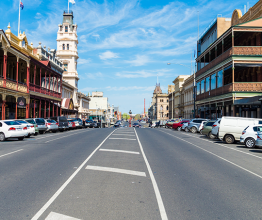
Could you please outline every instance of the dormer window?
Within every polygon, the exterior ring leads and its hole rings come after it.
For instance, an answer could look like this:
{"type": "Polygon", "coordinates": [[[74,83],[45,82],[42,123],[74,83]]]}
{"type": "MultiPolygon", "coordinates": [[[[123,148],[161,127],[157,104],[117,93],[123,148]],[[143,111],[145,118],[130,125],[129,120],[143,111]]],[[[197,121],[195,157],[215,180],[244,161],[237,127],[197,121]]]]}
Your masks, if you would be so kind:
{"type": "Polygon", "coordinates": [[[64,51],[65,49],[65,44],[62,45],[63,49],[64,51]]]}
{"type": "Polygon", "coordinates": [[[68,32],[68,26],[65,26],[65,32],[68,32]]]}
{"type": "Polygon", "coordinates": [[[67,44],[67,50],[69,50],[69,44],[67,44]]]}

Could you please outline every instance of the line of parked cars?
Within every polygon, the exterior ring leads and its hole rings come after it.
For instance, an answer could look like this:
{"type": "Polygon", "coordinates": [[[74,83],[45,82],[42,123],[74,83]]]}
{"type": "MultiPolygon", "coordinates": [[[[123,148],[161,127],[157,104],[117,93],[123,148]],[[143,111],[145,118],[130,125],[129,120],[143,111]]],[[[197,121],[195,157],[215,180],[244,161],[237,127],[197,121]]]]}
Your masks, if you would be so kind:
{"type": "Polygon", "coordinates": [[[0,141],[8,140],[6,139],[11,138],[18,138],[18,140],[23,140],[25,137],[28,138],[32,135],[42,134],[46,132],[51,132],[55,133],[58,131],[62,132],[67,130],[83,128],[93,128],[98,127],[98,124],[92,120],[88,119],[84,121],[79,118],[67,118],[64,116],[56,116],[58,117],[42,118],[36,118],[8,120],[0,120],[0,141]]]}
{"type": "MultiPolygon", "coordinates": [[[[195,133],[199,132],[199,133],[208,137],[212,139],[216,138],[229,144],[239,142],[245,145],[247,148],[262,147],[262,119],[254,118],[234,117],[224,116],[224,117],[213,120],[197,118],[189,120],[190,119],[175,119],[172,121],[172,128],[178,131],[183,131],[195,133]]],[[[171,128],[169,121],[169,124],[166,128],[171,128]]]]}

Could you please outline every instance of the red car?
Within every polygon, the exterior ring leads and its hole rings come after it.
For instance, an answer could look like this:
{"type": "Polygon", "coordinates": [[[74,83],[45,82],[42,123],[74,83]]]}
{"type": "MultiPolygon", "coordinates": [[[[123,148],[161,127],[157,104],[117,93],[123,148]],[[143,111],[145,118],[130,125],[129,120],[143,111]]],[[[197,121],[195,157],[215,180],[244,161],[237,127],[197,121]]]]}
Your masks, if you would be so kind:
{"type": "Polygon", "coordinates": [[[174,129],[178,129],[176,130],[181,131],[181,129],[184,123],[188,123],[190,121],[188,120],[183,120],[177,123],[173,123],[172,128],[174,129]]]}

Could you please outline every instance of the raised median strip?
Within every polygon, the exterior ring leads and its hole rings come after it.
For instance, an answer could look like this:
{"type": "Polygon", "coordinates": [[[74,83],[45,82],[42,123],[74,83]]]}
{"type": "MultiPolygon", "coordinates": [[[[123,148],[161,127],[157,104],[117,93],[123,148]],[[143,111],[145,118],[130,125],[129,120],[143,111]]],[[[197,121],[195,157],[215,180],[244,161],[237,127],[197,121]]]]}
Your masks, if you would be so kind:
{"type": "Polygon", "coordinates": [[[140,176],[146,177],[146,173],[144,172],[135,171],[123,169],[114,168],[106,167],[94,166],[88,165],[86,168],[86,169],[91,170],[101,171],[112,172],[126,174],[140,176]]]}

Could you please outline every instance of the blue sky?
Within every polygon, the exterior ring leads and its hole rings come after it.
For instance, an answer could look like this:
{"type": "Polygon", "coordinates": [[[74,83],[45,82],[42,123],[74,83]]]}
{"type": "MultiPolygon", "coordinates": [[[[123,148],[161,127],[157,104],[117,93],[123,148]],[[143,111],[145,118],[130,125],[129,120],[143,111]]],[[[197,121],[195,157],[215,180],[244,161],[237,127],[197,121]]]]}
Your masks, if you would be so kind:
{"type": "MultiPolygon", "coordinates": [[[[146,109],[149,107],[153,91],[158,77],[163,92],[167,92],[167,86],[179,75],[190,74],[190,69],[182,66],[173,64],[168,67],[167,62],[179,63],[190,66],[192,53],[196,45],[198,33],[198,11],[199,13],[199,29],[200,34],[219,13],[224,17],[231,17],[234,9],[243,10],[248,1],[236,0],[209,1],[205,0],[186,1],[148,0],[110,0],[106,1],[100,0],[75,0],[75,5],[70,4],[70,8],[74,13],[74,23],[78,24],[79,49],[78,72],[80,78],[79,85],[79,91],[86,93],[94,91],[103,91],[105,96],[109,98],[109,103],[120,107],[120,111],[124,112],[143,113],[144,103],[144,97],[146,101],[146,109]]],[[[67,0],[22,0],[25,9],[21,11],[21,30],[25,32],[29,42],[33,42],[36,47],[39,41],[48,47],[56,49],[56,40],[58,24],[62,22],[63,10],[67,10],[67,0]]],[[[13,33],[17,34],[19,0],[0,0],[0,29],[6,30],[9,22],[13,33]]],[[[249,0],[249,7],[253,6],[258,0],[249,0]]]]}

